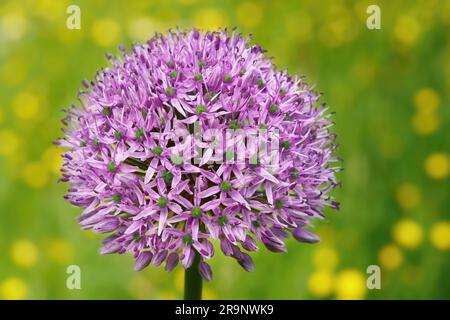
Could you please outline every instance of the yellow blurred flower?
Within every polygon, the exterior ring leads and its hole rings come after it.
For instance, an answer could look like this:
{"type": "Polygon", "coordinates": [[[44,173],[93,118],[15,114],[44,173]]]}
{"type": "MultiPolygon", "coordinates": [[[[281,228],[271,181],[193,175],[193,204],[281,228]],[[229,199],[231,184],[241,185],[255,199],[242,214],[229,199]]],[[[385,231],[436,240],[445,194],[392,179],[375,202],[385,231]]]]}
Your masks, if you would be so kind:
{"type": "Polygon", "coordinates": [[[438,249],[441,250],[449,250],[450,248],[450,222],[448,221],[442,221],[434,224],[431,229],[430,236],[430,240],[433,246],[438,249]]]}
{"type": "Polygon", "coordinates": [[[422,242],[423,236],[423,232],[421,226],[416,222],[409,219],[405,219],[400,221],[395,224],[392,230],[393,237],[396,242],[403,247],[410,249],[417,248],[422,242]]]}
{"type": "Polygon", "coordinates": [[[358,19],[359,20],[365,24],[368,16],[367,13],[367,8],[374,2],[370,0],[359,0],[354,3],[354,5],[353,9],[355,14],[358,19]]]}
{"type": "Polygon", "coordinates": [[[426,158],[424,165],[425,171],[427,175],[431,178],[436,179],[444,179],[448,177],[450,172],[450,160],[448,155],[444,153],[433,153],[426,158]]]}
{"type": "Polygon", "coordinates": [[[14,54],[16,55],[4,63],[1,67],[0,72],[0,78],[2,83],[9,85],[16,85],[22,82],[26,78],[28,71],[28,64],[26,60],[20,55],[14,54]]]}
{"type": "Polygon", "coordinates": [[[357,27],[355,19],[352,13],[348,9],[348,8],[338,3],[332,6],[326,6],[323,10],[325,13],[324,21],[327,21],[321,27],[318,34],[319,38],[324,45],[331,48],[334,48],[353,40],[357,34],[359,30],[357,27]]]}
{"type": "Polygon", "coordinates": [[[55,146],[52,146],[46,149],[42,156],[42,163],[45,164],[52,173],[59,175],[61,166],[62,165],[61,150],[55,146]]]}
{"type": "Polygon", "coordinates": [[[134,298],[139,299],[149,299],[150,295],[154,294],[152,285],[150,281],[145,277],[141,274],[136,274],[134,275],[133,275],[128,285],[128,290],[134,298]]]}
{"type": "Polygon", "coordinates": [[[144,42],[154,35],[155,32],[159,31],[163,28],[161,23],[157,21],[151,19],[147,17],[140,17],[134,19],[129,22],[128,27],[128,34],[132,40],[140,42],[144,42]]]}
{"type": "Polygon", "coordinates": [[[33,162],[25,164],[22,172],[22,176],[25,183],[29,186],[33,188],[41,188],[45,186],[48,182],[49,178],[48,172],[45,166],[39,162],[33,162]]]}
{"type": "Polygon", "coordinates": [[[399,247],[393,244],[391,244],[384,246],[380,251],[378,257],[381,267],[382,267],[387,270],[392,270],[396,269],[402,264],[403,260],[403,254],[399,247]]]}
{"type": "Polygon", "coordinates": [[[312,295],[316,297],[323,298],[327,296],[331,295],[333,289],[334,279],[333,275],[330,271],[326,270],[320,270],[311,274],[308,280],[308,288],[312,295]]]}
{"type": "Polygon", "coordinates": [[[163,291],[165,292],[161,292],[159,296],[159,299],[164,300],[177,300],[178,298],[177,294],[175,292],[169,291],[163,291]]]}
{"type": "Polygon", "coordinates": [[[347,269],[342,271],[337,275],[335,285],[335,289],[336,299],[343,300],[356,300],[363,299],[365,296],[367,287],[366,286],[366,279],[363,273],[358,270],[354,269],[347,269]]]}
{"type": "Polygon", "coordinates": [[[411,122],[412,127],[415,132],[420,135],[428,135],[434,133],[438,130],[440,125],[440,121],[439,116],[435,113],[426,113],[418,112],[412,117],[411,122]]]}
{"type": "Polygon", "coordinates": [[[39,16],[48,20],[55,20],[61,17],[66,14],[66,8],[69,4],[67,0],[58,1],[50,0],[37,0],[33,1],[35,6],[34,13],[39,16]]]}
{"type": "Polygon", "coordinates": [[[118,45],[119,40],[121,36],[121,31],[120,26],[114,19],[108,18],[103,18],[95,21],[92,26],[91,31],[92,40],[98,45],[102,47],[109,47],[114,45],[118,45]]]}
{"type": "Polygon", "coordinates": [[[64,265],[71,263],[73,259],[74,255],[74,249],[71,243],[63,239],[53,239],[49,241],[46,247],[46,251],[49,259],[59,264],[64,265]]]}
{"type": "Polygon", "coordinates": [[[263,17],[263,10],[261,6],[260,2],[254,1],[246,1],[239,4],[236,10],[236,14],[238,23],[243,26],[248,28],[252,28],[260,24],[263,17]]]}
{"type": "Polygon", "coordinates": [[[414,12],[417,16],[423,29],[429,31],[434,25],[436,23],[438,11],[442,10],[439,5],[441,1],[437,0],[420,0],[414,8],[414,12]]]}
{"type": "Polygon", "coordinates": [[[346,37],[345,35],[348,30],[346,24],[341,21],[337,20],[332,21],[327,23],[322,26],[319,32],[319,38],[324,45],[331,48],[335,48],[338,47],[344,43],[346,37]]]}
{"type": "Polygon", "coordinates": [[[175,280],[175,288],[179,291],[183,291],[184,285],[184,273],[182,269],[180,269],[176,271],[175,277],[174,282],[175,280]]]}
{"type": "Polygon", "coordinates": [[[415,94],[413,99],[414,105],[418,112],[423,113],[431,113],[437,111],[440,104],[440,98],[438,94],[434,89],[430,88],[422,88],[415,94]]]}
{"type": "Polygon", "coordinates": [[[16,41],[21,40],[24,36],[28,28],[28,19],[24,16],[22,12],[16,11],[18,12],[8,12],[2,15],[0,22],[0,34],[4,39],[16,41]]]}
{"type": "Polygon", "coordinates": [[[195,16],[194,21],[195,25],[204,30],[214,30],[227,25],[227,19],[224,13],[214,8],[208,8],[199,10],[195,16]]]}
{"type": "Polygon", "coordinates": [[[419,22],[413,16],[401,15],[397,17],[395,24],[393,34],[395,40],[400,44],[404,46],[413,46],[417,41],[419,37],[421,32],[421,28],[419,22]]]}
{"type": "Polygon", "coordinates": [[[450,25],[450,2],[448,1],[443,1],[442,3],[442,7],[439,13],[440,17],[444,24],[449,25],[450,25]]]}
{"type": "Polygon", "coordinates": [[[190,5],[195,3],[196,2],[198,1],[196,0],[178,0],[179,3],[185,5],[190,5]]]}
{"type": "Polygon", "coordinates": [[[11,156],[19,149],[21,142],[18,136],[11,130],[8,129],[4,129],[0,131],[0,156],[11,156]]]}
{"type": "Polygon", "coordinates": [[[288,35],[303,43],[307,41],[311,38],[312,30],[312,23],[311,19],[308,15],[303,12],[289,12],[286,17],[285,22],[286,31],[288,35]]]}
{"type": "Polygon", "coordinates": [[[412,209],[416,207],[420,204],[422,197],[421,192],[417,186],[413,184],[409,183],[405,183],[401,185],[400,185],[396,193],[396,199],[399,206],[405,209],[412,209]]]}
{"type": "Polygon", "coordinates": [[[338,254],[337,254],[336,250],[333,249],[328,247],[319,247],[315,252],[313,257],[313,261],[314,265],[317,269],[324,270],[331,270],[335,269],[338,264],[339,260],[338,254]]]}
{"type": "Polygon", "coordinates": [[[25,120],[29,120],[35,118],[39,115],[40,103],[40,98],[36,95],[30,92],[21,92],[15,96],[12,102],[12,106],[14,114],[20,119],[25,120]]]}
{"type": "Polygon", "coordinates": [[[9,277],[0,283],[0,298],[6,300],[22,300],[27,298],[28,292],[28,287],[26,283],[22,279],[15,277],[9,277]]]}
{"type": "Polygon", "coordinates": [[[23,240],[18,240],[13,243],[10,250],[11,258],[13,262],[20,267],[24,267],[28,268],[33,266],[36,264],[38,257],[38,249],[34,243],[25,239],[21,239],[23,240]]]}
{"type": "Polygon", "coordinates": [[[217,297],[216,293],[212,290],[208,288],[203,288],[202,297],[202,299],[207,300],[216,300],[217,298],[217,297]]]}

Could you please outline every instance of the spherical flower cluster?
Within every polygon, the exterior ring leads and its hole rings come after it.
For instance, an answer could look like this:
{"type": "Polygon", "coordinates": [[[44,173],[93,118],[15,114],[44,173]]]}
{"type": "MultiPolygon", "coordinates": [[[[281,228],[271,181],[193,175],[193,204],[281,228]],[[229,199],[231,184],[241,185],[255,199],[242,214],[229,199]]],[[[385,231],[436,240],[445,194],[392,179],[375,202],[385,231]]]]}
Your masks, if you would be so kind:
{"type": "Polygon", "coordinates": [[[133,252],[135,260],[135,269],[140,270],[151,264],[157,266],[165,262],[165,267],[169,272],[180,262],[184,268],[190,267],[196,254],[200,257],[199,270],[204,279],[212,279],[211,267],[205,262],[214,255],[213,240],[217,240],[223,253],[235,259],[248,272],[255,268],[249,252],[258,250],[258,241],[272,252],[286,252],[285,241],[289,235],[302,242],[318,242],[318,237],[306,228],[313,218],[322,218],[324,206],[337,207],[328,192],[336,186],[334,161],[335,137],[329,130],[332,125],[325,107],[318,104],[319,95],[300,78],[278,71],[262,49],[237,33],[224,31],[202,33],[195,29],[188,32],[170,31],[166,36],[157,34],[145,44],[136,44],[128,54],[122,47],[120,57],[107,56],[112,66],[98,72],[94,82],[83,81],[85,89],[79,93],[80,104],[71,108],[63,122],[65,136],[56,143],[65,148],[62,180],[71,184],[65,199],[84,210],[79,217],[82,228],[109,234],[100,250],[102,254],[133,252]],[[231,130],[245,132],[255,130],[270,132],[272,149],[260,157],[264,148],[244,151],[243,160],[237,161],[226,147],[222,153],[211,146],[226,145],[225,132],[231,130]]]}

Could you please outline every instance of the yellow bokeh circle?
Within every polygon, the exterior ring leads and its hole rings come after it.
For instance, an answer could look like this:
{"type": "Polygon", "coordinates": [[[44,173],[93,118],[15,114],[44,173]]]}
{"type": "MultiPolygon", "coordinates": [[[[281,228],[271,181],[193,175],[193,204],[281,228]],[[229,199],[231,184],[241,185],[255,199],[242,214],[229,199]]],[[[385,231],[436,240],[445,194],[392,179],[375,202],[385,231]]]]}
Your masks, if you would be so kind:
{"type": "Polygon", "coordinates": [[[21,143],[19,136],[16,133],[9,129],[2,129],[4,130],[0,130],[0,156],[11,156],[18,151],[21,143]]]}
{"type": "Polygon", "coordinates": [[[239,24],[245,27],[250,28],[255,27],[261,23],[263,16],[263,11],[260,2],[254,1],[255,2],[245,1],[238,5],[236,13],[237,20],[239,24]]]}
{"type": "Polygon", "coordinates": [[[338,254],[337,253],[335,249],[328,247],[321,247],[316,250],[314,254],[313,259],[314,266],[318,269],[322,269],[331,270],[335,269],[338,264],[339,260],[338,254]]]}
{"type": "Polygon", "coordinates": [[[430,88],[422,88],[415,94],[413,99],[414,105],[418,112],[423,113],[431,113],[437,111],[440,104],[440,98],[438,94],[434,89],[430,88]]]}
{"type": "Polygon", "coordinates": [[[42,188],[48,183],[49,179],[49,174],[47,168],[42,163],[38,162],[32,162],[24,165],[23,171],[22,172],[22,176],[24,181],[29,187],[39,189],[37,188],[42,188]]]}
{"type": "Polygon", "coordinates": [[[440,125],[440,120],[439,116],[435,113],[416,113],[411,120],[411,124],[413,131],[419,135],[429,135],[435,133],[439,129],[440,125]]]}
{"type": "Polygon", "coordinates": [[[63,239],[53,239],[47,244],[46,248],[47,254],[50,260],[63,265],[71,263],[74,257],[74,249],[72,245],[67,241],[63,239]]]}
{"type": "Polygon", "coordinates": [[[394,270],[396,269],[402,264],[403,260],[403,254],[399,247],[393,244],[391,244],[384,246],[380,251],[378,257],[381,267],[382,267],[387,270],[394,270]]]}
{"type": "Polygon", "coordinates": [[[13,243],[10,250],[11,258],[16,265],[20,267],[26,267],[28,268],[33,266],[36,264],[38,257],[38,250],[36,245],[32,242],[28,240],[22,239],[24,240],[18,240],[13,243]]]}
{"type": "Polygon", "coordinates": [[[442,221],[434,224],[431,229],[430,234],[430,240],[432,245],[436,248],[440,250],[449,250],[450,248],[450,222],[448,221],[442,221]]]}
{"type": "Polygon", "coordinates": [[[437,179],[444,179],[448,177],[450,173],[450,160],[448,155],[444,153],[433,153],[427,157],[424,164],[424,168],[426,173],[430,178],[437,179]]]}
{"type": "Polygon", "coordinates": [[[398,16],[395,24],[393,34],[394,38],[397,42],[399,44],[403,46],[411,46],[415,45],[419,38],[421,33],[421,27],[419,23],[415,17],[406,15],[398,16]]]}
{"type": "Polygon", "coordinates": [[[336,299],[343,300],[356,300],[363,299],[365,296],[367,288],[366,285],[366,279],[363,273],[358,270],[354,269],[347,269],[342,271],[338,274],[336,278],[335,289],[336,299]]]}
{"type": "Polygon", "coordinates": [[[98,45],[102,47],[109,47],[114,45],[118,45],[119,40],[121,36],[121,30],[120,26],[114,19],[108,18],[104,18],[94,21],[91,30],[91,36],[93,41],[98,45]]]}
{"type": "Polygon", "coordinates": [[[20,119],[25,120],[30,120],[35,118],[39,115],[40,107],[40,98],[36,95],[30,92],[21,92],[13,99],[12,104],[13,111],[16,116],[20,119]]]}
{"type": "Polygon", "coordinates": [[[227,25],[227,19],[224,13],[214,8],[206,8],[198,11],[194,18],[195,25],[204,30],[214,30],[227,25]]]}
{"type": "Polygon", "coordinates": [[[22,300],[27,298],[28,292],[28,287],[26,283],[22,279],[15,277],[11,277],[6,279],[0,283],[0,299],[9,300],[22,300]]]}
{"type": "Polygon", "coordinates": [[[396,193],[396,199],[399,206],[405,209],[411,209],[416,207],[420,204],[422,197],[420,189],[415,185],[410,183],[405,183],[401,185],[400,185],[396,193]]]}
{"type": "Polygon", "coordinates": [[[396,223],[393,228],[392,232],[394,240],[401,246],[409,249],[413,249],[418,247],[422,243],[423,237],[423,231],[420,225],[416,222],[407,218],[396,223]]]}
{"type": "Polygon", "coordinates": [[[334,281],[333,275],[330,271],[326,270],[320,270],[311,274],[308,280],[308,288],[312,295],[316,297],[322,298],[331,295],[333,289],[333,285],[334,281]]]}
{"type": "Polygon", "coordinates": [[[47,148],[43,154],[42,155],[42,163],[46,165],[49,171],[55,174],[59,174],[60,172],[61,166],[62,164],[61,149],[58,148],[54,146],[50,146],[52,147],[47,148]]]}

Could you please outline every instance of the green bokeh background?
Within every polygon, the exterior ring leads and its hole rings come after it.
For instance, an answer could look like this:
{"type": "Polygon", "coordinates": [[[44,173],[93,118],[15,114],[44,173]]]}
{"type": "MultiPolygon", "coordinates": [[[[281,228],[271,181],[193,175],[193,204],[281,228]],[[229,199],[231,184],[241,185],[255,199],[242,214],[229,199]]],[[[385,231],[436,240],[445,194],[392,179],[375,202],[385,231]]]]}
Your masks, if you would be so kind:
{"type": "Polygon", "coordinates": [[[336,114],[334,118],[345,169],[338,175],[344,186],[333,194],[343,203],[339,212],[327,211],[327,219],[316,223],[316,230],[323,240],[319,245],[304,245],[288,240],[288,254],[274,254],[262,249],[254,255],[257,270],[248,274],[218,251],[212,262],[214,280],[205,285],[205,298],[238,299],[281,299],[346,298],[385,299],[401,298],[449,299],[450,186],[449,182],[450,110],[450,1],[425,0],[419,1],[270,1],[130,0],[126,1],[4,0],[0,2],[0,299],[176,299],[182,297],[183,272],[179,266],[170,274],[159,268],[150,267],[139,273],[133,272],[132,256],[102,256],[97,253],[101,237],[79,229],[75,217],[81,211],[69,205],[62,197],[68,185],[58,183],[59,151],[50,143],[61,135],[59,119],[63,116],[61,110],[74,102],[82,79],[91,79],[99,68],[106,66],[105,52],[118,53],[117,44],[124,43],[128,49],[133,42],[146,40],[156,31],[162,32],[172,27],[213,29],[223,26],[235,26],[245,34],[253,33],[253,38],[273,56],[278,67],[303,75],[324,94],[323,99],[336,114]],[[381,268],[381,290],[369,290],[365,287],[366,267],[378,264],[381,268]],[[81,290],[67,290],[66,285],[66,267],[72,263],[81,267],[81,290]],[[368,4],[378,4],[381,9],[381,30],[369,30],[366,26],[368,4]],[[81,7],[81,30],[68,30],[66,9],[71,3],[81,7]]]}

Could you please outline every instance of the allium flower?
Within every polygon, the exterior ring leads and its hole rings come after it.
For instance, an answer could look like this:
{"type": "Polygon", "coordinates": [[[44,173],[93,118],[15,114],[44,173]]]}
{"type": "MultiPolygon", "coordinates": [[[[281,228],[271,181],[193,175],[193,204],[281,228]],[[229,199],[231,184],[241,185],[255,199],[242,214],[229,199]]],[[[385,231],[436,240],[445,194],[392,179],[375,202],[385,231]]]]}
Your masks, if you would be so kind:
{"type": "Polygon", "coordinates": [[[100,254],[133,252],[135,260],[135,270],[141,270],[151,263],[156,266],[164,263],[169,272],[179,263],[188,269],[199,256],[198,271],[205,280],[212,279],[212,271],[207,262],[214,254],[213,240],[217,240],[224,254],[233,258],[248,272],[255,268],[248,252],[257,251],[259,242],[272,252],[286,252],[285,241],[291,233],[299,242],[314,243],[320,239],[306,228],[314,218],[322,218],[324,206],[338,207],[328,194],[337,184],[334,174],[338,167],[332,167],[335,136],[328,131],[332,125],[325,107],[318,104],[319,95],[301,79],[276,70],[271,60],[265,57],[262,49],[237,33],[224,31],[202,33],[194,29],[189,32],[177,31],[155,36],[145,44],[135,45],[129,54],[121,47],[122,55],[118,58],[108,57],[111,67],[98,72],[93,82],[82,81],[86,89],[79,94],[80,106],[72,106],[63,122],[65,137],[57,142],[65,148],[62,180],[72,185],[65,198],[83,210],[79,218],[82,228],[110,234],[104,241],[100,254]],[[263,143],[255,151],[245,149],[240,162],[235,157],[225,133],[228,129],[242,132],[259,131],[269,133],[271,152],[264,152],[263,143]]]}

